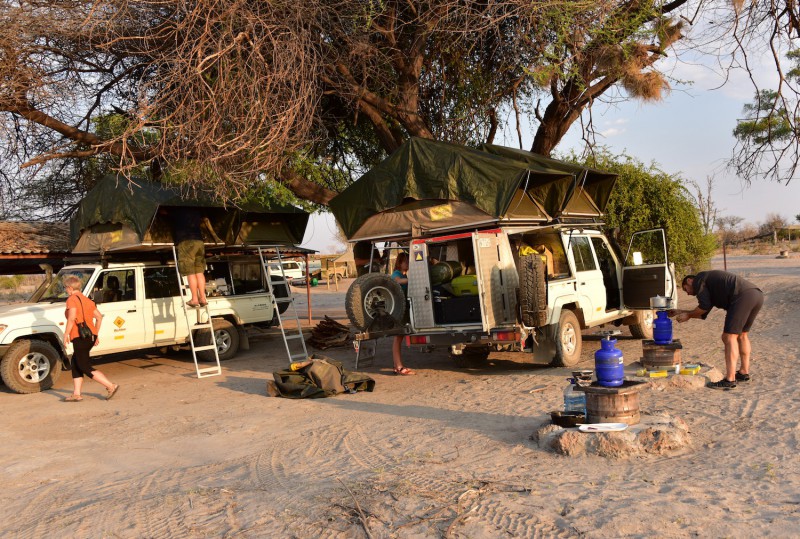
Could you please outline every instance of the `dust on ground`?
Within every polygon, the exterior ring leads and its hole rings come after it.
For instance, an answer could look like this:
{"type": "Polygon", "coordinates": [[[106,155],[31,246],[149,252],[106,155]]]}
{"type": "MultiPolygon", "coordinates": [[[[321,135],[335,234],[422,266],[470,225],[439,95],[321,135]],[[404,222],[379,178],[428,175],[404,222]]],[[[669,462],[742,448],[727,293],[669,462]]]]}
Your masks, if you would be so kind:
{"type": "MultiPolygon", "coordinates": [[[[686,420],[694,444],[680,454],[616,460],[594,456],[564,457],[540,449],[528,438],[550,410],[560,409],[567,370],[527,364],[521,354],[496,353],[481,367],[465,369],[454,366],[445,350],[405,352],[405,360],[419,375],[403,377],[391,375],[390,338],[380,342],[375,365],[362,369],[378,381],[374,392],[314,400],[291,400],[265,397],[265,381],[287,364],[283,343],[274,331],[255,336],[250,350],[223,364],[223,375],[197,380],[190,354],[134,353],[98,367],[123,388],[112,401],[103,401],[101,387],[87,380],[83,403],[60,402],[72,389],[66,372],[51,392],[18,396],[1,387],[3,488],[0,492],[0,536],[26,537],[193,537],[399,537],[585,537],[795,536],[800,526],[800,394],[796,391],[800,340],[800,258],[778,259],[767,255],[728,259],[728,267],[759,284],[766,293],[766,303],[753,331],[753,381],[730,391],[682,388],[641,393],[642,412],[665,411],[686,420]]],[[[719,339],[724,313],[714,310],[706,322],[695,320],[676,326],[675,336],[684,342],[684,360],[725,368],[719,339]]],[[[346,323],[343,304],[346,281],[337,292],[320,285],[313,292],[314,323],[326,314],[346,323]]],[[[622,335],[619,343],[628,364],[641,356],[641,342],[622,335]]],[[[590,369],[598,341],[586,332],[582,366],[590,369]]],[[[322,352],[353,366],[353,349],[341,348],[322,352]]],[[[682,294],[681,307],[692,307],[695,301],[682,294]]],[[[301,292],[297,302],[302,319],[304,311],[301,292]]]]}

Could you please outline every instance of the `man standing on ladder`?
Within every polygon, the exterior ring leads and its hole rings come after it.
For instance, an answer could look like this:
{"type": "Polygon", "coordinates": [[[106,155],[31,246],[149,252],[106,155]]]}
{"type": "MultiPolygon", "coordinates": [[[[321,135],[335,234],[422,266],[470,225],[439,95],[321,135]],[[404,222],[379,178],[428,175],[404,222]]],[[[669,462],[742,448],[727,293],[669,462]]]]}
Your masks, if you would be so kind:
{"type": "Polygon", "coordinates": [[[177,247],[178,269],[180,274],[187,277],[192,299],[186,305],[194,308],[207,306],[207,300],[205,291],[206,281],[204,274],[205,268],[205,254],[202,228],[206,227],[216,243],[223,243],[213,229],[207,217],[204,216],[199,208],[191,207],[175,207],[170,209],[168,214],[172,227],[174,241],[177,247]]]}

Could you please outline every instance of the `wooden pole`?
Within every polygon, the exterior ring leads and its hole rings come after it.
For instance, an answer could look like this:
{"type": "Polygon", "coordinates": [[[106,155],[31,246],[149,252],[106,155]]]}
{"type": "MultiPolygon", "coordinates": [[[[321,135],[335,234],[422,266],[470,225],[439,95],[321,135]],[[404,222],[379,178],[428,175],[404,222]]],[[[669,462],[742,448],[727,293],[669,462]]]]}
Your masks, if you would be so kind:
{"type": "Polygon", "coordinates": [[[311,293],[311,289],[309,261],[309,255],[307,252],[305,255],[306,281],[307,294],[308,312],[308,321],[310,327],[312,324],[312,310],[311,293]]]}
{"type": "Polygon", "coordinates": [[[726,243],[727,242],[723,241],[723,256],[724,270],[727,271],[727,267],[726,250],[726,243]]]}

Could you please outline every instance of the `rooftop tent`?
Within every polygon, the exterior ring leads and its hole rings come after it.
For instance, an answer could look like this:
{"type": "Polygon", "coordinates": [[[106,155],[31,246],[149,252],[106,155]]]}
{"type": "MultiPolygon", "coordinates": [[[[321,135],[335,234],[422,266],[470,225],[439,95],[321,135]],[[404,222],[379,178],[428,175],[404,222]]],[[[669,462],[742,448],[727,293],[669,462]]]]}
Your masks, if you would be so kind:
{"type": "Polygon", "coordinates": [[[598,217],[603,214],[617,178],[616,174],[600,171],[574,164],[561,161],[523,150],[488,144],[484,144],[479,148],[483,151],[540,166],[564,171],[572,174],[576,181],[575,188],[567,198],[565,205],[556,212],[554,216],[598,217]]]}
{"type": "Polygon", "coordinates": [[[551,219],[550,208],[562,208],[573,180],[571,175],[560,171],[457,145],[424,139],[412,138],[331,201],[330,208],[348,238],[352,240],[411,235],[412,227],[431,230],[470,226],[483,226],[505,220],[545,221],[551,219]]]}
{"type": "MultiPolygon", "coordinates": [[[[308,213],[294,207],[274,204],[268,206],[251,204],[240,207],[224,207],[221,203],[193,198],[183,198],[178,190],[145,180],[133,178],[129,184],[128,179],[106,175],[84,198],[71,222],[71,242],[76,245],[72,253],[88,253],[123,250],[148,250],[173,244],[169,215],[170,208],[189,206],[201,208],[216,233],[226,246],[269,243],[296,244],[302,241],[308,219],[308,213]]],[[[215,243],[211,238],[205,238],[207,243],[215,243]]]]}

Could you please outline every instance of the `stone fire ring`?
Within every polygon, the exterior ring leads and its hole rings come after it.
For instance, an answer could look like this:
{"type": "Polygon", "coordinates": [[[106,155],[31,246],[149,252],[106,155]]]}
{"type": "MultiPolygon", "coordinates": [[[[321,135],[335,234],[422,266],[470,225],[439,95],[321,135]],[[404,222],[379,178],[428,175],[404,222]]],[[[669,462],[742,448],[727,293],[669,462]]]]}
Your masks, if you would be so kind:
{"type": "Polygon", "coordinates": [[[640,423],[628,427],[625,431],[584,433],[575,428],[563,428],[550,423],[549,418],[535,430],[530,439],[538,444],[539,448],[567,456],[580,456],[591,454],[609,458],[626,458],[636,456],[674,454],[692,445],[688,425],[681,419],[664,412],[656,412],[650,413],[642,412],[640,423]]]}

